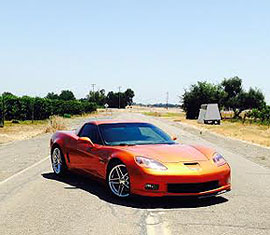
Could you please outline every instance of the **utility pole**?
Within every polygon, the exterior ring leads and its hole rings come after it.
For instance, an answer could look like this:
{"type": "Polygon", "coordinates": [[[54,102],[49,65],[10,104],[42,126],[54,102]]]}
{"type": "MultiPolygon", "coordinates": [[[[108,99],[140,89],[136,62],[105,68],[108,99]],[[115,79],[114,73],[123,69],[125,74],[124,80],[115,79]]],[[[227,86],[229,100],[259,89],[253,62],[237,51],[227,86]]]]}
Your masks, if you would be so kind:
{"type": "Polygon", "coordinates": [[[93,93],[94,93],[94,89],[96,84],[91,84],[93,93]]]}
{"type": "Polygon", "coordinates": [[[169,97],[169,92],[166,92],[166,109],[168,109],[169,97]]]}
{"type": "Polygon", "coordinates": [[[93,101],[95,101],[95,89],[94,89],[96,84],[91,84],[92,88],[92,91],[93,101]]]}
{"type": "Polygon", "coordinates": [[[118,87],[119,90],[119,94],[118,92],[119,98],[118,96],[119,100],[119,104],[118,108],[120,109],[120,94],[121,86],[118,87]]]}

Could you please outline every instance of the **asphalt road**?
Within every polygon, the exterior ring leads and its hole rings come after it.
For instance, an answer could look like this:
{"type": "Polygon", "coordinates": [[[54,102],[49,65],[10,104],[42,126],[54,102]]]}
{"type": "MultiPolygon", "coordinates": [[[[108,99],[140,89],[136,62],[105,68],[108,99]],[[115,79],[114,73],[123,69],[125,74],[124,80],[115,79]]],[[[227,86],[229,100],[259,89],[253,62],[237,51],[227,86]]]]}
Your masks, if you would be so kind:
{"type": "MultiPolygon", "coordinates": [[[[252,145],[244,144],[240,142],[197,132],[182,125],[163,120],[134,113],[119,113],[113,115],[113,118],[138,119],[152,122],[171,134],[178,136],[180,142],[187,143],[199,143],[209,145],[215,148],[226,157],[232,168],[232,180],[233,188],[231,192],[222,196],[200,200],[176,198],[147,198],[137,197],[130,199],[121,200],[110,198],[101,184],[86,178],[75,175],[70,175],[64,179],[57,178],[52,172],[48,155],[49,135],[44,135],[28,140],[0,146],[0,234],[150,234],[266,234],[270,235],[270,169],[256,163],[256,157],[270,156],[270,150],[252,145]]],[[[72,125],[78,125],[77,121],[72,125]]]]}

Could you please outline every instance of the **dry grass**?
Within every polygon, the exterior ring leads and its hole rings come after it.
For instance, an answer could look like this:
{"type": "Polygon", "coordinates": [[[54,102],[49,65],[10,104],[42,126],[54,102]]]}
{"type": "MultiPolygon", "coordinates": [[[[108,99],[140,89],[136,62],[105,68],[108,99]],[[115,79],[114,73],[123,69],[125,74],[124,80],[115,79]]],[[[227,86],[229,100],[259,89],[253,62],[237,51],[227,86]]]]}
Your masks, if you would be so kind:
{"type": "Polygon", "coordinates": [[[20,121],[19,124],[13,124],[12,122],[8,121],[5,122],[5,126],[2,128],[0,128],[0,144],[12,142],[14,141],[27,139],[38,135],[41,134],[45,133],[45,129],[47,125],[47,120],[43,121],[34,121],[33,123],[30,121],[20,121]]]}
{"type": "Polygon", "coordinates": [[[223,120],[221,125],[220,126],[216,125],[206,125],[197,123],[197,121],[191,120],[187,120],[183,122],[196,126],[200,128],[209,130],[222,135],[239,139],[253,143],[255,143],[261,145],[270,147],[270,128],[264,125],[252,124],[243,124],[240,122],[233,122],[229,120],[223,120]]]}
{"type": "Polygon", "coordinates": [[[159,117],[166,118],[173,121],[185,123],[193,126],[202,130],[207,130],[226,136],[235,138],[253,143],[265,146],[270,147],[270,129],[268,126],[256,124],[248,124],[250,123],[243,124],[239,121],[223,120],[221,125],[210,125],[200,124],[195,120],[186,120],[184,112],[176,113],[172,113],[168,112],[167,114],[163,112],[143,112],[147,115],[159,117]]]}
{"type": "Polygon", "coordinates": [[[151,116],[162,117],[167,118],[171,118],[175,119],[176,118],[180,120],[181,119],[185,119],[185,114],[183,112],[179,112],[177,113],[166,111],[168,112],[159,112],[155,111],[153,112],[144,112],[143,114],[151,116]]]}
{"type": "Polygon", "coordinates": [[[107,115],[105,112],[101,114],[98,112],[92,112],[94,113],[73,116],[70,118],[65,118],[57,116],[52,116],[49,120],[35,121],[32,124],[32,121],[19,121],[19,124],[15,124],[10,121],[5,121],[5,126],[2,128],[0,128],[0,144],[8,143],[16,141],[28,139],[44,133],[52,133],[58,130],[70,129],[73,123],[77,121],[82,121],[88,118],[103,116],[107,115]]]}
{"type": "Polygon", "coordinates": [[[53,116],[49,118],[48,125],[45,131],[47,133],[52,133],[58,130],[63,130],[67,129],[67,126],[66,121],[63,117],[57,116],[53,116]]]}

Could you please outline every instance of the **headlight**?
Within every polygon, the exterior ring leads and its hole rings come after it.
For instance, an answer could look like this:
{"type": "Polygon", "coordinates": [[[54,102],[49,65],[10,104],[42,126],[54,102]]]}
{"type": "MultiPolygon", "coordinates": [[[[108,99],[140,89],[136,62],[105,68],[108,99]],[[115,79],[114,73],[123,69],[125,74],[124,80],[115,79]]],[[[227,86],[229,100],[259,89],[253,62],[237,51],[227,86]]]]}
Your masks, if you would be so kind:
{"type": "Polygon", "coordinates": [[[167,167],[157,161],[144,157],[140,156],[136,156],[138,157],[135,157],[135,160],[138,165],[145,168],[148,168],[156,170],[160,170],[162,171],[167,170],[167,167]]]}
{"type": "Polygon", "coordinates": [[[221,154],[217,153],[215,153],[213,157],[213,159],[214,163],[218,166],[221,166],[227,163],[226,161],[221,154]]]}

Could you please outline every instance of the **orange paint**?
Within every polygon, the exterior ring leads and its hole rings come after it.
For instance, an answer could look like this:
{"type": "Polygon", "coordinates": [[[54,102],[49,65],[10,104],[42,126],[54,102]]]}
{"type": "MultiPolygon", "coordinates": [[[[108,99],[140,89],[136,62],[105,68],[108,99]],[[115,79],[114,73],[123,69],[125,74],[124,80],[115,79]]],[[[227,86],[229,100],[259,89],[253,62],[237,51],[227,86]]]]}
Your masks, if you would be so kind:
{"type": "MultiPolygon", "coordinates": [[[[128,146],[112,146],[84,143],[79,140],[78,134],[80,130],[73,132],[58,132],[53,135],[51,141],[51,146],[58,144],[63,152],[67,166],[71,170],[82,172],[96,177],[101,180],[106,181],[107,171],[107,167],[110,161],[117,158],[126,165],[130,179],[130,193],[147,196],[189,196],[193,195],[200,196],[228,191],[231,189],[230,178],[230,168],[227,163],[221,166],[217,166],[213,161],[213,157],[216,152],[212,149],[205,146],[196,145],[194,146],[179,144],[155,144],[128,146]],[[156,170],[142,167],[136,163],[135,156],[142,156],[157,161],[167,167],[167,170],[156,170]],[[153,190],[145,189],[146,184],[153,184],[158,185],[158,190],[153,190]],[[182,189],[184,192],[175,192],[182,189]],[[189,187],[192,192],[188,192],[189,187]]],[[[97,125],[108,123],[140,123],[137,121],[120,121],[109,120],[105,121],[94,121],[89,123],[97,125]]]]}

